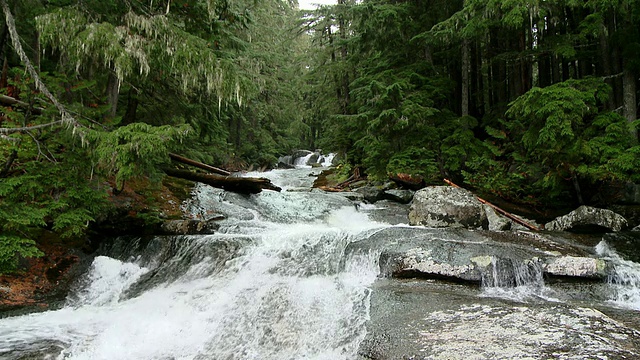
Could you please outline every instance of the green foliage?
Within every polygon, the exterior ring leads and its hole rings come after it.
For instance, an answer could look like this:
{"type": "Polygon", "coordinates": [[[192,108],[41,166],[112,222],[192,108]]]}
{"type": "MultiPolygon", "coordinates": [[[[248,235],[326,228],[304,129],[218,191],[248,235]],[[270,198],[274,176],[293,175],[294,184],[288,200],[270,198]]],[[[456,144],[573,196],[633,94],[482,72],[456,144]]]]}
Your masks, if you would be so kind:
{"type": "Polygon", "coordinates": [[[527,194],[543,202],[556,201],[569,201],[573,196],[573,179],[592,185],[605,181],[631,181],[636,176],[633,170],[640,164],[640,160],[634,156],[638,146],[632,147],[626,120],[616,113],[602,110],[610,90],[604,82],[598,79],[582,79],[563,82],[544,88],[534,88],[511,103],[506,115],[510,118],[502,122],[502,129],[487,128],[487,133],[492,136],[485,144],[493,155],[493,159],[477,159],[474,166],[475,172],[466,172],[467,180],[480,187],[510,199],[518,199],[527,194]]]}
{"type": "Polygon", "coordinates": [[[90,141],[94,142],[92,152],[99,165],[110,174],[114,174],[118,183],[138,175],[157,175],[159,171],[159,165],[168,163],[168,153],[175,147],[177,143],[185,139],[190,132],[190,127],[186,125],[178,126],[172,126],[168,125],[157,127],[142,123],[134,123],[116,129],[110,132],[92,132],[90,141]]]}
{"type": "Polygon", "coordinates": [[[402,173],[413,175],[419,175],[436,182],[439,174],[439,170],[435,161],[434,162],[435,155],[432,151],[425,148],[409,147],[403,151],[395,154],[391,157],[387,165],[387,172],[391,174],[402,173]]]}
{"type": "Polygon", "coordinates": [[[36,246],[36,243],[32,240],[14,236],[10,236],[0,235],[0,274],[10,273],[16,269],[20,257],[36,257],[44,255],[36,246]]]}

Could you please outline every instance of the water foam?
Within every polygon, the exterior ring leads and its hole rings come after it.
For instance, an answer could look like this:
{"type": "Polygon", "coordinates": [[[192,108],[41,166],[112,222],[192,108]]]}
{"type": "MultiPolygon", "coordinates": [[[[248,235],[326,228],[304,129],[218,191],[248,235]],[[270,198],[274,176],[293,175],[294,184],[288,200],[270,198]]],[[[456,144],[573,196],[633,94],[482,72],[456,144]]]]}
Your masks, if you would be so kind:
{"type": "Polygon", "coordinates": [[[350,359],[355,357],[359,345],[366,333],[365,324],[369,315],[370,284],[378,277],[377,254],[367,254],[344,258],[347,244],[361,239],[382,225],[369,220],[353,206],[328,211],[322,203],[301,205],[297,197],[276,196],[254,197],[250,201],[275,203],[280,212],[290,217],[289,221],[274,222],[257,213],[255,220],[225,220],[225,234],[183,238],[184,245],[172,253],[172,258],[152,269],[102,256],[95,259],[84,288],[80,289],[69,306],[59,310],[0,320],[0,354],[27,344],[55,341],[63,350],[60,354],[48,353],[66,359],[298,359],[350,359]],[[222,241],[242,241],[243,250],[224,260],[222,270],[210,271],[221,264],[213,249],[222,241]],[[156,281],[133,297],[124,296],[129,288],[155,277],[156,281]],[[182,275],[172,277],[165,274],[175,263],[187,268],[175,270],[182,275]]]}
{"type": "Polygon", "coordinates": [[[640,310],[640,264],[624,259],[604,240],[596,245],[596,253],[608,261],[612,268],[607,278],[607,282],[612,291],[611,302],[617,306],[636,310],[640,310]]]}

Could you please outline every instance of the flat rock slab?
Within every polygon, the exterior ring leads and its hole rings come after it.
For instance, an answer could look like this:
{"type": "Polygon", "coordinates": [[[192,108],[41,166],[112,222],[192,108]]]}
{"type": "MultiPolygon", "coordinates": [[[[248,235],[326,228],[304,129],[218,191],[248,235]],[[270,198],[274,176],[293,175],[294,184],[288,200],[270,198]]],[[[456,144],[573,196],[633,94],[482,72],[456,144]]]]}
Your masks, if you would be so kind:
{"type": "Polygon", "coordinates": [[[606,277],[608,271],[606,261],[594,257],[591,252],[592,248],[570,243],[570,239],[554,238],[550,235],[527,232],[506,232],[472,231],[465,229],[439,229],[408,227],[393,227],[380,230],[366,240],[350,244],[345,251],[357,253],[380,251],[380,271],[383,276],[436,278],[466,282],[480,282],[495,269],[515,273],[524,266],[548,275],[556,276],[598,279],[606,277]]]}
{"type": "MultiPolygon", "coordinates": [[[[547,302],[520,303],[496,298],[478,296],[479,290],[473,287],[428,281],[382,279],[373,284],[371,303],[371,319],[367,325],[368,333],[359,350],[360,359],[390,360],[395,359],[573,359],[633,359],[640,357],[640,331],[595,309],[563,303],[547,302]]],[[[633,312],[627,311],[623,316],[631,316],[633,312]]]]}

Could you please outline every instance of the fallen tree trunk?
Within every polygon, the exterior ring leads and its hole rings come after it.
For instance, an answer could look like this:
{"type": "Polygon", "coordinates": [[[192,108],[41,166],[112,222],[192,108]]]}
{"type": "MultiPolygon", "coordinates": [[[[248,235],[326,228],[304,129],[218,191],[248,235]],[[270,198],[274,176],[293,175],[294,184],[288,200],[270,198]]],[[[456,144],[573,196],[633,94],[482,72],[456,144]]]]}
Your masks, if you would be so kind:
{"type": "Polygon", "coordinates": [[[281,191],[281,188],[273,184],[269,179],[262,178],[227,177],[218,175],[198,173],[185,170],[169,169],[164,169],[165,173],[170,176],[192,181],[206,184],[217,188],[221,188],[228,191],[244,194],[255,194],[260,192],[265,189],[270,190],[281,191]]]}
{"type": "Polygon", "coordinates": [[[226,176],[230,176],[231,172],[206,164],[175,154],[169,153],[170,158],[175,161],[188,165],[196,167],[212,173],[226,176]]]}
{"type": "MultiPolygon", "coordinates": [[[[542,229],[527,222],[493,204],[479,197],[474,195],[481,203],[489,206],[502,215],[519,224],[531,230],[537,231],[541,231],[542,229]]],[[[444,179],[444,182],[454,187],[461,188],[461,187],[447,179],[444,179]]]]}

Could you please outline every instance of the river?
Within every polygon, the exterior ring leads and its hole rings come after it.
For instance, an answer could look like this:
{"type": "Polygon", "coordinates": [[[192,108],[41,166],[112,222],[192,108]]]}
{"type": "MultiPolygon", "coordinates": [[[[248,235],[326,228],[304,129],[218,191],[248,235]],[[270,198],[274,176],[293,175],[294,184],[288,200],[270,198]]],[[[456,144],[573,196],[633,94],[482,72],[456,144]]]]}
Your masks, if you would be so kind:
{"type": "Polygon", "coordinates": [[[407,225],[370,220],[376,206],[356,206],[342,195],[308,190],[320,169],[298,168],[265,174],[286,191],[280,193],[269,191],[246,197],[199,185],[185,208],[196,219],[222,213],[226,218],[213,235],[119,238],[103,248],[61,309],[0,319],[0,359],[274,359],[368,359],[437,358],[447,359],[548,358],[633,358],[638,354],[636,326],[624,320],[640,309],[637,292],[640,270],[637,264],[623,259],[603,242],[598,253],[620,265],[617,274],[594,290],[581,289],[578,293],[611,291],[611,299],[592,296],[582,300],[563,295],[562,286],[549,287],[537,272],[525,271],[523,283],[510,286],[487,284],[483,287],[426,280],[395,280],[380,277],[380,251],[374,247],[366,251],[350,251],[352,244],[362,243],[382,232],[407,225]]]}

